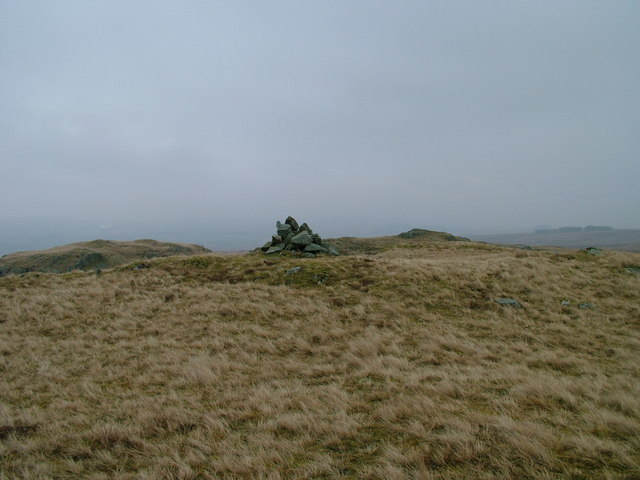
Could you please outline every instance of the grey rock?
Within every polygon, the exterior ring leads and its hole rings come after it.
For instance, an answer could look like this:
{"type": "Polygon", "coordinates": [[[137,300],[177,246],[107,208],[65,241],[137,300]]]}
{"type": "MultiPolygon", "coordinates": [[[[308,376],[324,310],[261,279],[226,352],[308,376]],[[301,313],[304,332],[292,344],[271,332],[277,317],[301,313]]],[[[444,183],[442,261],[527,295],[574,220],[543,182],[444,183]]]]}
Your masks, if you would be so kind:
{"type": "Polygon", "coordinates": [[[275,245],[283,242],[283,238],[279,235],[273,235],[272,238],[272,244],[275,245]]]}
{"type": "Polygon", "coordinates": [[[306,231],[301,231],[303,232],[299,233],[292,238],[291,239],[291,244],[300,248],[303,248],[312,243],[312,239],[310,234],[306,231]]]}
{"type": "Polygon", "coordinates": [[[290,216],[285,220],[285,224],[291,225],[290,226],[293,232],[297,232],[299,230],[299,226],[298,223],[293,217],[290,216]]]}
{"type": "Polygon", "coordinates": [[[640,275],[640,267],[630,266],[626,267],[623,268],[628,272],[636,275],[640,275]]]}
{"type": "Polygon", "coordinates": [[[279,252],[285,249],[285,245],[284,243],[280,243],[270,247],[266,252],[266,254],[271,254],[279,252]]]}
{"type": "Polygon", "coordinates": [[[311,253],[307,252],[302,255],[306,258],[314,258],[317,256],[313,253],[311,253]]]}
{"type": "Polygon", "coordinates": [[[272,243],[271,241],[266,243],[261,247],[261,250],[266,252],[272,245],[272,243]]]}
{"type": "Polygon", "coordinates": [[[563,300],[562,299],[561,304],[563,307],[567,307],[570,306],[570,301],[568,300],[563,300]]]}
{"type": "Polygon", "coordinates": [[[322,245],[322,241],[320,235],[313,233],[315,234],[311,234],[312,242],[318,245],[322,245]]]}
{"type": "Polygon", "coordinates": [[[326,245],[327,250],[330,255],[336,256],[340,255],[339,250],[333,245],[326,245]]]}
{"type": "Polygon", "coordinates": [[[595,247],[590,247],[583,249],[584,252],[590,255],[597,256],[601,255],[601,250],[595,247]]]}
{"type": "Polygon", "coordinates": [[[307,231],[310,235],[313,233],[311,229],[307,224],[306,222],[299,227],[298,232],[307,231]]]}
{"type": "Polygon", "coordinates": [[[282,223],[278,221],[276,225],[277,229],[277,235],[278,235],[282,238],[286,238],[288,234],[292,232],[291,227],[290,225],[286,224],[282,224],[282,223]]]}
{"type": "Polygon", "coordinates": [[[522,304],[516,300],[515,299],[505,298],[499,298],[494,301],[501,305],[505,306],[509,306],[515,308],[523,308],[522,304]]]}
{"type": "Polygon", "coordinates": [[[584,302],[585,303],[580,303],[578,306],[579,309],[593,309],[594,307],[594,305],[590,303],[584,302]]]}
{"type": "Polygon", "coordinates": [[[288,245],[289,244],[291,240],[295,235],[293,232],[289,232],[285,238],[283,240],[286,245],[288,245]]]}
{"type": "Polygon", "coordinates": [[[302,268],[298,266],[299,267],[294,267],[286,271],[286,275],[289,275],[296,274],[302,270],[302,268]]]}
{"type": "Polygon", "coordinates": [[[322,246],[315,243],[310,243],[304,248],[304,252],[311,253],[327,253],[328,251],[327,249],[322,246]]]}

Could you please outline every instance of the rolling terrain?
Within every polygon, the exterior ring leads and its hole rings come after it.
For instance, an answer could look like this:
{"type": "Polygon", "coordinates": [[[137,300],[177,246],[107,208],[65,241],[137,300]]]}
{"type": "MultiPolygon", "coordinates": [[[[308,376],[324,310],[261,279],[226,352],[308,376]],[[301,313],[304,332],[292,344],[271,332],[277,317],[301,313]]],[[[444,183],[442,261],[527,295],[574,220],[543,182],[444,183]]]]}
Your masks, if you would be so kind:
{"type": "Polygon", "coordinates": [[[309,258],[253,252],[239,255],[207,254],[146,260],[143,270],[134,263],[96,272],[32,273],[0,277],[0,479],[9,479],[415,479],[631,479],[640,477],[640,300],[639,253],[604,251],[599,257],[575,250],[527,250],[472,242],[427,233],[411,238],[331,239],[347,256],[309,258]],[[521,308],[496,303],[504,298],[517,300],[521,308]]]}
{"type": "Polygon", "coordinates": [[[62,273],[74,270],[92,270],[108,268],[128,263],[134,260],[181,255],[201,254],[211,251],[203,247],[195,245],[160,242],[154,240],[144,239],[126,242],[107,240],[98,240],[70,244],[45,250],[21,252],[14,253],[0,257],[0,276],[11,274],[22,274],[28,272],[62,273]]]}

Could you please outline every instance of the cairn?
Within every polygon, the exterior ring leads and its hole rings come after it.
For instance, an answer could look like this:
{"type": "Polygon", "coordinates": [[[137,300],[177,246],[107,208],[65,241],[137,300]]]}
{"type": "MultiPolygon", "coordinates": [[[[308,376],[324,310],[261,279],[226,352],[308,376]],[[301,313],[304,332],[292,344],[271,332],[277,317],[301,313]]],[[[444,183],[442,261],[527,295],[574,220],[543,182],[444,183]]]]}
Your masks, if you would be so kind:
{"type": "Polygon", "coordinates": [[[267,254],[272,254],[284,251],[300,252],[309,257],[314,257],[319,254],[340,255],[335,246],[324,243],[319,235],[313,232],[306,222],[301,225],[290,215],[283,223],[276,221],[276,234],[272,236],[272,239],[261,248],[267,254]]]}

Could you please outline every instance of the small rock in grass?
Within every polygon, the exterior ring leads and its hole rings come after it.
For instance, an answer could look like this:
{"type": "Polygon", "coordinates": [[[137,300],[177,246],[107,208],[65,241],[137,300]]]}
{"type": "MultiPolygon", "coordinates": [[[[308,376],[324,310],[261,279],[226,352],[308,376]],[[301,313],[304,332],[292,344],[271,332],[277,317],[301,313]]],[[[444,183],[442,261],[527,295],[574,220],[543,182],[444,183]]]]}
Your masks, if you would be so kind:
{"type": "Polygon", "coordinates": [[[505,298],[499,298],[494,301],[501,305],[505,306],[509,306],[515,308],[523,308],[522,304],[516,300],[515,299],[505,298]]]}

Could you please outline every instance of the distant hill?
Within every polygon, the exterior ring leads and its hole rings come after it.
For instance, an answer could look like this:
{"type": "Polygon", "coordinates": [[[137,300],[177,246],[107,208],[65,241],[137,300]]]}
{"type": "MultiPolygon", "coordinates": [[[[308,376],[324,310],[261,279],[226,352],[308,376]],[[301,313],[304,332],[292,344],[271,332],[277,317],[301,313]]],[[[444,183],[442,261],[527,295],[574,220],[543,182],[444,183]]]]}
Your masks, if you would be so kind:
{"type": "Polygon", "coordinates": [[[337,247],[341,254],[375,254],[392,248],[401,247],[413,248],[428,243],[463,241],[469,242],[469,239],[455,236],[449,233],[420,229],[416,228],[393,236],[386,236],[366,238],[352,237],[342,237],[328,240],[328,242],[337,247]]]}
{"type": "Polygon", "coordinates": [[[216,251],[226,251],[249,250],[262,241],[265,231],[269,230],[271,222],[261,222],[255,219],[247,222],[226,222],[210,220],[203,221],[189,220],[158,222],[146,221],[124,222],[107,225],[101,225],[99,221],[85,221],[63,218],[0,218],[0,255],[22,251],[41,250],[63,245],[91,240],[97,238],[111,240],[156,239],[164,242],[198,244],[216,251]]]}
{"type": "Polygon", "coordinates": [[[198,245],[161,242],[149,239],[126,241],[96,240],[88,242],[74,243],[45,250],[21,252],[14,253],[0,257],[0,276],[10,274],[19,274],[29,272],[63,273],[75,270],[91,270],[108,268],[128,263],[136,260],[179,255],[190,255],[206,253],[211,251],[198,245]]]}
{"type": "Polygon", "coordinates": [[[640,252],[640,229],[634,230],[605,230],[597,231],[586,229],[578,232],[542,231],[535,233],[503,234],[473,236],[472,240],[505,245],[514,245],[521,244],[535,246],[553,246],[571,248],[578,248],[595,247],[621,251],[640,252]]]}

